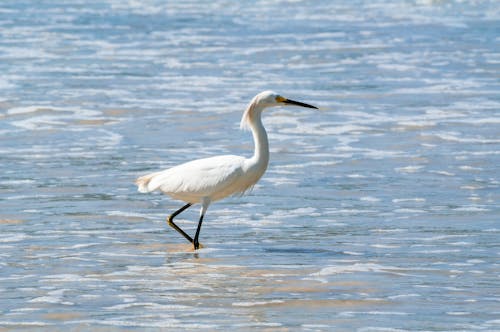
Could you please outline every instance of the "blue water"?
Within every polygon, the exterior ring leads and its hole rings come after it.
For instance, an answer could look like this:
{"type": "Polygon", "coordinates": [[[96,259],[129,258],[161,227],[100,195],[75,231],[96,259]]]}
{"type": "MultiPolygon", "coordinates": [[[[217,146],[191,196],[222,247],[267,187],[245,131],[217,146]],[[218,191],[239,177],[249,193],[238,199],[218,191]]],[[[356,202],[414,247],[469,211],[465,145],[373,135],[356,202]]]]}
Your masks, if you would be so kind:
{"type": "MultiPolygon", "coordinates": [[[[500,201],[500,7],[496,1],[210,1],[25,1],[1,1],[0,7],[0,330],[156,330],[387,331],[500,331],[499,233],[500,201]],[[164,218],[184,204],[159,194],[138,194],[132,181],[138,176],[196,158],[224,154],[252,155],[251,134],[237,130],[243,108],[256,93],[270,88],[287,97],[320,106],[321,111],[293,108],[273,109],[263,115],[272,148],[268,172],[249,195],[227,199],[210,206],[199,238],[205,247],[195,253],[182,237],[167,226],[164,218]]],[[[180,225],[193,234],[199,212],[194,207],[178,217],[180,225]]]]}

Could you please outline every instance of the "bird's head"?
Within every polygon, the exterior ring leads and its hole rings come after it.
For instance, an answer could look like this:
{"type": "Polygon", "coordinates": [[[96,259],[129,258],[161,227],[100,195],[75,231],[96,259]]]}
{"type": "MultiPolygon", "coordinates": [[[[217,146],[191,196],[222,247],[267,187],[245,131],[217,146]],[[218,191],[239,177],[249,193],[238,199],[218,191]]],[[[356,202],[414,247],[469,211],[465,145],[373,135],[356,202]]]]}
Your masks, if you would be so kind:
{"type": "Polygon", "coordinates": [[[256,115],[260,115],[263,109],[270,107],[279,106],[293,105],[298,106],[309,108],[317,109],[317,107],[304,103],[289,99],[282,96],[272,91],[263,91],[255,96],[250,103],[244,113],[241,121],[240,126],[243,129],[247,129],[254,120],[255,122],[256,115]]]}
{"type": "Polygon", "coordinates": [[[277,106],[293,105],[317,109],[317,107],[307,104],[289,99],[282,96],[273,91],[263,91],[254,97],[252,101],[257,106],[264,107],[262,108],[277,106]]]}

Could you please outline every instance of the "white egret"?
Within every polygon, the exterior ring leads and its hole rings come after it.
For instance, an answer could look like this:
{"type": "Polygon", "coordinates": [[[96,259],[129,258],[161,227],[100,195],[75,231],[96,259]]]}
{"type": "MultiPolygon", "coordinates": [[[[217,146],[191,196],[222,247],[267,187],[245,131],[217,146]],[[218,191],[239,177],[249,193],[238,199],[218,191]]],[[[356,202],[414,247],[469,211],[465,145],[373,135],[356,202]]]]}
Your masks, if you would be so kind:
{"type": "Polygon", "coordinates": [[[317,109],[317,107],[288,99],[271,91],[264,91],[254,97],[243,114],[240,125],[241,129],[250,129],[252,133],[255,147],[253,156],[249,158],[232,155],[225,155],[195,160],[158,172],[145,175],[137,179],[138,191],[144,193],[158,190],[175,199],[181,200],[188,203],[168,217],[167,223],[193,244],[195,250],[199,248],[199,235],[204,216],[210,203],[234,194],[244,193],[258,181],[264,173],[268,165],[269,157],[269,150],[267,134],[261,120],[261,114],[264,109],[275,106],[294,105],[317,109]],[[187,234],[173,222],[175,217],[195,203],[201,203],[200,217],[194,239],[187,234]]]}

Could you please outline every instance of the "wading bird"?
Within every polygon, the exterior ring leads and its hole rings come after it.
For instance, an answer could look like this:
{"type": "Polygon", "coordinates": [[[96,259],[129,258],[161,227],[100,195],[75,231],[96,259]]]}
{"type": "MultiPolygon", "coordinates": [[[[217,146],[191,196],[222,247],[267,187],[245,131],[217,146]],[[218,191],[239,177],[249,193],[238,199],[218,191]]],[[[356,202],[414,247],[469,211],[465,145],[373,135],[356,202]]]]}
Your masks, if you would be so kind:
{"type": "Polygon", "coordinates": [[[211,202],[216,201],[231,195],[244,193],[258,181],[264,173],[268,165],[269,157],[269,150],[267,134],[261,120],[261,115],[264,109],[275,106],[292,105],[318,109],[317,107],[288,99],[271,91],[264,91],[254,97],[243,114],[240,125],[240,129],[250,129],[252,133],[255,147],[253,156],[249,158],[232,155],[226,155],[194,160],[162,171],[145,175],[137,179],[138,191],[144,193],[158,190],[174,198],[188,203],[168,217],[168,224],[193,244],[195,250],[199,248],[199,235],[204,216],[211,202]],[[194,239],[174,223],[174,218],[195,203],[201,203],[200,216],[194,239]]]}

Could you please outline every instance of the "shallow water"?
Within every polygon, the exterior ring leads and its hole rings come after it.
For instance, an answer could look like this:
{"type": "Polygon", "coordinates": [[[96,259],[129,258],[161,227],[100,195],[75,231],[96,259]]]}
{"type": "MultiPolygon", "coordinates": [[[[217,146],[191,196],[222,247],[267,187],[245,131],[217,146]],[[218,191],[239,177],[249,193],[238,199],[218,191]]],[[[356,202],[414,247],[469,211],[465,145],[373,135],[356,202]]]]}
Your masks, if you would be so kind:
{"type": "MultiPolygon", "coordinates": [[[[493,1],[336,1],[262,1],[256,4],[219,1],[170,3],[151,1],[6,1],[0,5],[0,329],[66,330],[155,329],[354,331],[411,331],[500,330],[499,257],[500,71],[499,6],[493,1]],[[272,150],[269,170],[249,195],[227,199],[210,206],[201,234],[202,249],[196,252],[165,224],[165,217],[183,204],[158,194],[140,195],[132,182],[137,176],[195,158],[220,154],[251,154],[250,134],[238,130],[239,117],[251,96],[268,88],[321,107],[321,112],[293,108],[277,109],[263,115],[272,150]]],[[[198,211],[194,207],[179,217],[179,224],[194,233],[198,211]]]]}

